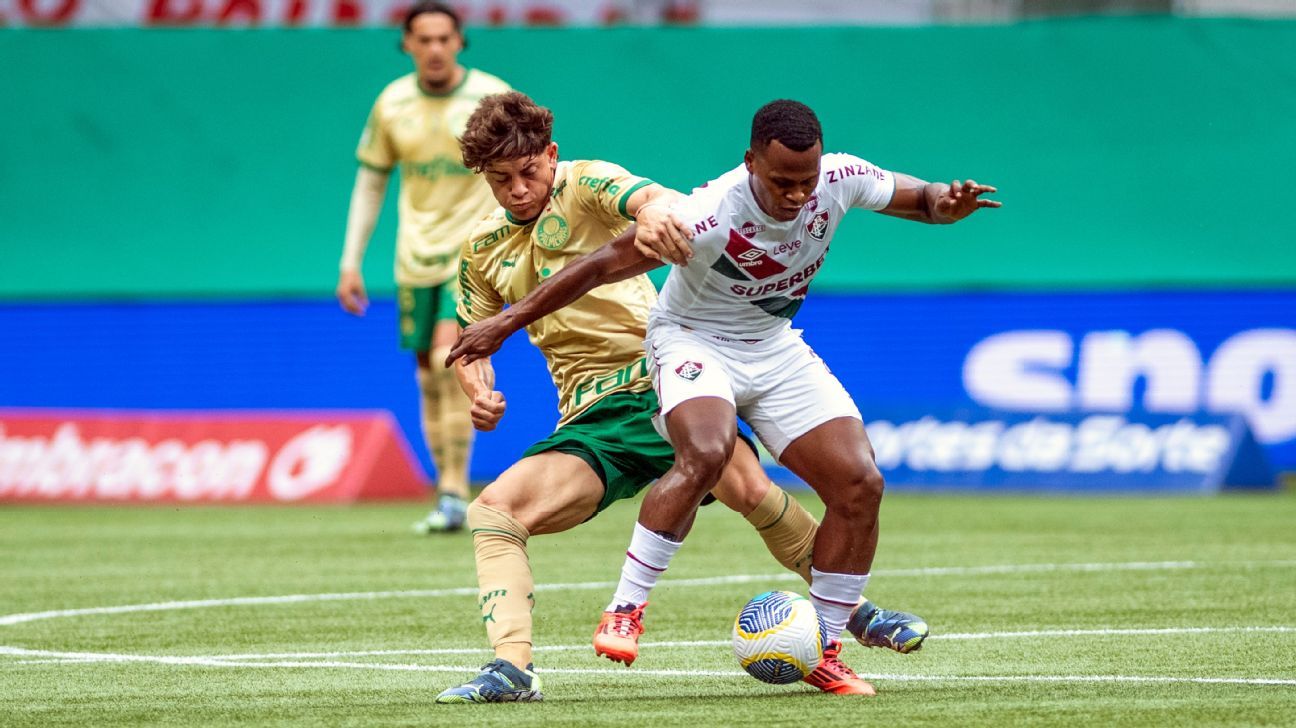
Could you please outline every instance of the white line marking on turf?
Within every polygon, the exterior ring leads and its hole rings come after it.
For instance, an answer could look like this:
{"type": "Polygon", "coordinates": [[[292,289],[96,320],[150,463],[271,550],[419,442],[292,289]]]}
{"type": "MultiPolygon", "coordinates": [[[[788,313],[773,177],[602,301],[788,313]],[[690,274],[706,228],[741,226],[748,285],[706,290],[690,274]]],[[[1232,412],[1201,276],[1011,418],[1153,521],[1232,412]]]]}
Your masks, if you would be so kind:
{"type": "MultiPolygon", "coordinates": [[[[473,673],[477,668],[464,665],[455,666],[342,662],[252,661],[238,662],[197,657],[156,656],[44,651],[0,646],[0,654],[35,657],[56,657],[83,662],[143,662],[172,665],[216,667],[271,668],[358,669],[393,671],[447,672],[473,673]]],[[[937,682],[1022,682],[1153,683],[1177,683],[1296,686],[1296,679],[1103,675],[991,675],[985,676],[874,674],[861,673],[861,677],[874,680],[937,682]]],[[[705,670],[639,669],[629,672],[623,668],[550,668],[540,670],[540,674],[603,675],[653,677],[746,677],[746,673],[734,670],[705,670]]]]}
{"type": "MultiPolygon", "coordinates": [[[[285,604],[309,602],[367,600],[390,598],[421,598],[455,596],[475,596],[478,592],[476,586],[440,589],[308,594],[193,600],[45,611],[0,616],[0,627],[42,620],[82,616],[236,606],[285,604]]],[[[1060,571],[1091,572],[1142,570],[1177,570],[1219,566],[1294,566],[1296,561],[1277,560],[1204,563],[1189,561],[994,565],[959,567],[930,567],[874,571],[874,577],[939,576],[1054,572],[1060,571]]],[[[800,580],[795,574],[785,573],[770,575],[738,575],[684,579],[669,579],[662,582],[664,587],[690,587],[800,580]]],[[[616,587],[616,582],[579,582],[536,585],[536,591],[552,591],[609,589],[616,587]]]]}
{"type": "MultiPolygon", "coordinates": [[[[927,641],[954,641],[1005,638],[1162,635],[1232,633],[1296,633],[1296,626],[1240,626],[1233,627],[1130,628],[1126,629],[1071,629],[1001,632],[937,634],[930,636],[927,641]]],[[[349,657],[468,655],[488,655],[493,651],[487,647],[443,648],[419,649],[238,654],[218,655],[203,655],[203,659],[224,660],[314,659],[349,657]]],[[[732,644],[731,640],[701,640],[697,641],[666,641],[641,643],[645,649],[710,647],[724,647],[732,644]]],[[[541,645],[534,648],[534,652],[558,652],[581,651],[592,649],[588,643],[563,645],[541,645]]]]}

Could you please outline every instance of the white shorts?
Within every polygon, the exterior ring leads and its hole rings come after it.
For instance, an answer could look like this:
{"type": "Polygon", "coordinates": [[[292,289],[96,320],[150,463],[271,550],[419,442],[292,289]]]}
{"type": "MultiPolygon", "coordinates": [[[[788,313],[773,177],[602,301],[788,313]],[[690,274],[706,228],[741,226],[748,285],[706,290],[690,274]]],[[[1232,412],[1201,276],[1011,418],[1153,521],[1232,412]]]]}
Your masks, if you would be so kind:
{"type": "Polygon", "coordinates": [[[824,422],[845,416],[863,420],[849,393],[801,337],[800,331],[788,329],[770,338],[752,343],[723,339],[656,318],[649,325],[645,347],[661,409],[653,424],[668,441],[664,417],[681,402],[700,397],[718,397],[729,401],[777,460],[790,443],[824,422]]]}

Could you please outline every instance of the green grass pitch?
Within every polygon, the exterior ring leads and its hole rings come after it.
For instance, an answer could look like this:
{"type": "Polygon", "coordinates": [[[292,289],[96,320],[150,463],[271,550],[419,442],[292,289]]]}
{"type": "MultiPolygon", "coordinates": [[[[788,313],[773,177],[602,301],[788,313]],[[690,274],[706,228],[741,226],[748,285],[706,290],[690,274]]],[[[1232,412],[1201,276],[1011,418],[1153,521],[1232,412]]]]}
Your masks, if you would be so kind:
{"type": "Polygon", "coordinates": [[[406,530],[425,508],[422,504],[333,507],[0,508],[0,725],[286,725],[750,726],[879,725],[1291,725],[1296,722],[1296,498],[1292,494],[1206,498],[991,498],[890,495],[884,500],[882,540],[868,593],[876,602],[924,615],[934,632],[922,651],[906,656],[849,645],[842,656],[880,689],[873,699],[825,697],[802,685],[771,687],[741,674],[727,643],[734,613],[749,597],[768,588],[805,589],[779,569],[745,521],[718,505],[704,508],[689,539],[654,595],[639,662],[628,669],[594,657],[588,641],[619,570],[637,504],[624,502],[570,533],[531,539],[536,585],[537,662],[547,698],[543,704],[444,706],[431,703],[437,691],[468,678],[489,657],[475,602],[471,541],[466,535],[419,537],[406,530]]]}

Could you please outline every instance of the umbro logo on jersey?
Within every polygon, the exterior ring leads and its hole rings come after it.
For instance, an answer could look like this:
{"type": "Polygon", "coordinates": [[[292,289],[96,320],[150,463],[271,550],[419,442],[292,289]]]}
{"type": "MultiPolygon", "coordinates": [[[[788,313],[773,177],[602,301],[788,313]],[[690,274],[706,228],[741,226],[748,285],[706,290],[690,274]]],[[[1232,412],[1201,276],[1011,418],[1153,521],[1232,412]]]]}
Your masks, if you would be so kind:
{"type": "Polygon", "coordinates": [[[703,364],[699,362],[686,361],[674,370],[678,376],[689,381],[695,381],[703,372],[703,364]]]}
{"type": "Polygon", "coordinates": [[[751,221],[746,221],[737,228],[737,231],[742,235],[749,238],[759,233],[764,231],[766,227],[751,221]]]}
{"type": "Polygon", "coordinates": [[[737,268],[730,277],[737,277],[741,274],[758,280],[785,273],[786,266],[770,257],[765,250],[753,245],[751,241],[740,234],[737,230],[731,229],[729,235],[729,241],[725,249],[727,257],[737,268]]]}
{"type": "Polygon", "coordinates": [[[829,219],[829,214],[828,210],[823,210],[814,216],[807,225],[807,231],[810,236],[816,240],[823,241],[826,235],[829,219]]]}

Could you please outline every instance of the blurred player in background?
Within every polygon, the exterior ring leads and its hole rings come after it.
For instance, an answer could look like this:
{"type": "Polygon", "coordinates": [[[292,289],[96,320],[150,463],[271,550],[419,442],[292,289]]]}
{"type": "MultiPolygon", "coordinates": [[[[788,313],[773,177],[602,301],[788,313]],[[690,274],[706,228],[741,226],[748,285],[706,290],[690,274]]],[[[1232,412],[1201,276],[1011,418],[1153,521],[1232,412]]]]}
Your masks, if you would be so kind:
{"type": "MultiPolygon", "coordinates": [[[[647,277],[639,274],[590,292],[570,306],[526,326],[532,342],[544,353],[559,394],[561,417],[555,432],[535,445],[478,496],[467,511],[477,560],[481,617],[497,657],[471,682],[444,691],[436,700],[444,704],[539,700],[540,682],[532,671],[534,584],[526,548],[529,536],[565,531],[592,517],[617,500],[633,496],[672,466],[674,452],[653,427],[652,418],[659,408],[642,345],[656,291],[647,277]]],[[[553,114],[518,92],[486,97],[471,119],[462,141],[465,164],[483,173],[501,207],[476,227],[462,256],[460,317],[464,325],[484,320],[517,302],[580,255],[594,251],[638,220],[637,232],[649,248],[685,249],[687,241],[666,207],[683,196],[603,161],[558,161],[558,145],[551,140],[553,114]]],[[[714,490],[714,496],[749,519],[779,563],[809,579],[810,552],[818,525],[812,516],[766,477],[752,446],[738,444],[714,490]]],[[[493,430],[507,408],[487,356],[454,367],[473,402],[472,419],[478,429],[493,430]]],[[[863,604],[861,624],[874,625],[869,644],[905,651],[915,649],[927,632],[918,618],[863,604]],[[889,641],[900,621],[908,626],[907,644],[889,641]]],[[[873,688],[837,661],[832,679],[811,683],[828,692],[872,695],[873,688]]],[[[629,665],[634,654],[617,655],[629,665]]]]}
{"type": "Polygon", "coordinates": [[[450,6],[436,2],[416,2],[404,17],[401,47],[414,61],[414,72],[392,81],[377,98],[356,152],[360,165],[350,203],[336,295],[344,310],[362,316],[368,303],[361,271],[363,255],[379,215],[392,169],[401,167],[401,175],[395,273],[398,295],[401,347],[415,352],[423,434],[437,472],[438,506],[414,528],[425,533],[456,531],[463,528],[469,491],[468,470],[473,434],[467,402],[450,370],[429,363],[442,360],[458,333],[454,314],[457,297],[456,273],[459,251],[472,225],[495,207],[488,186],[462,165],[457,136],[482,96],[507,90],[508,84],[486,72],[461,66],[456,58],[466,43],[459,16],[450,6]]]}
{"type": "MultiPolygon", "coordinates": [[[[813,110],[797,102],[780,99],[756,112],[744,164],[703,186],[674,208],[695,237],[683,258],[669,246],[649,254],[628,232],[593,254],[574,262],[510,310],[466,330],[450,354],[465,362],[495,351],[507,335],[612,283],[637,277],[668,259],[676,261],[652,313],[647,336],[653,382],[661,403],[656,425],[676,447],[675,462],[644,499],[617,589],[595,635],[595,649],[615,660],[636,655],[643,611],[651,591],[691,528],[697,505],[718,481],[735,452],[735,416],[742,415],[778,461],[808,483],[826,504],[826,514],[814,542],[809,594],[822,623],[826,659],[808,681],[838,665],[843,631],[859,636],[874,619],[858,608],[876,550],[883,482],[859,413],[849,394],[790,324],[824,258],[836,228],[849,209],[862,208],[920,222],[948,224],[1000,203],[978,197],[995,189],[974,182],[932,183],[881,169],[850,154],[823,154],[822,130],[813,110]]],[[[904,634],[904,623],[882,626],[892,640],[904,634]]]]}

